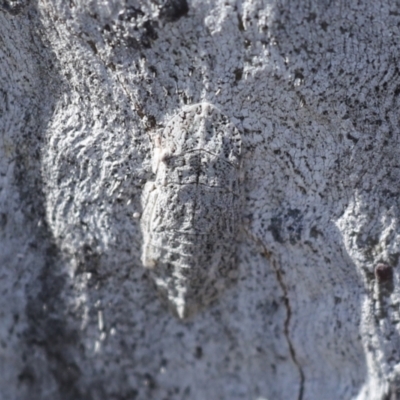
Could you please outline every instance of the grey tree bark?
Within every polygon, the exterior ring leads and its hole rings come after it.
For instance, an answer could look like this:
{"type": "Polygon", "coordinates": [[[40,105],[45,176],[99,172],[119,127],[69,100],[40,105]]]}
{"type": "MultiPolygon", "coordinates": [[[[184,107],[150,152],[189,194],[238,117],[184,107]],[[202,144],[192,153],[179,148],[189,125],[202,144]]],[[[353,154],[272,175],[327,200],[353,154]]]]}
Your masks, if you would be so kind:
{"type": "MultiPolygon", "coordinates": [[[[400,399],[399,165],[400,3],[396,1],[189,0],[117,0],[113,1],[53,0],[0,0],[0,399],[161,399],[270,399],[400,399]],[[191,318],[177,319],[158,295],[148,270],[142,265],[143,225],[140,218],[146,205],[142,196],[145,185],[155,179],[153,167],[163,130],[188,104],[211,104],[241,133],[240,207],[231,209],[238,227],[226,252],[235,256],[238,278],[209,303],[205,302],[191,318]]],[[[214,215],[224,222],[224,210],[214,215]]],[[[214,239],[222,243],[223,232],[214,239]]],[[[200,249],[191,256],[199,259],[200,249]]],[[[196,283],[206,285],[205,278],[196,283]]]]}

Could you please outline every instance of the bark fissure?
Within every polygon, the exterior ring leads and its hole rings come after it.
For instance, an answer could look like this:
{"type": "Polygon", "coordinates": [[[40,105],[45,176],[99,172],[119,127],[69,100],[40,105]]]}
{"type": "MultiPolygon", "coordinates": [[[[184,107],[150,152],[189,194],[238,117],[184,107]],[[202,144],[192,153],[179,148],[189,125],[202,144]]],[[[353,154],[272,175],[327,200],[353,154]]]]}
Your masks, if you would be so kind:
{"type": "Polygon", "coordinates": [[[296,367],[298,371],[300,378],[298,400],[303,400],[304,392],[304,387],[305,377],[304,372],[297,358],[296,352],[289,333],[289,328],[291,320],[292,314],[291,306],[290,305],[287,286],[282,276],[282,273],[279,268],[271,253],[267,250],[261,240],[260,240],[252,234],[246,229],[246,231],[249,235],[262,249],[262,254],[267,260],[271,262],[271,265],[277,278],[277,281],[283,293],[284,304],[286,311],[286,316],[284,324],[284,333],[289,349],[292,360],[296,367]]]}
{"type": "Polygon", "coordinates": [[[305,381],[304,373],[300,364],[297,358],[293,343],[292,343],[289,332],[289,327],[291,319],[292,313],[288,295],[288,290],[278,266],[275,264],[274,260],[271,260],[271,265],[272,265],[277,278],[277,280],[283,292],[284,296],[284,303],[286,310],[286,318],[284,324],[284,332],[288,345],[289,349],[293,362],[296,366],[299,372],[300,378],[300,385],[299,389],[298,400],[302,400],[304,392],[304,379],[305,381]]]}

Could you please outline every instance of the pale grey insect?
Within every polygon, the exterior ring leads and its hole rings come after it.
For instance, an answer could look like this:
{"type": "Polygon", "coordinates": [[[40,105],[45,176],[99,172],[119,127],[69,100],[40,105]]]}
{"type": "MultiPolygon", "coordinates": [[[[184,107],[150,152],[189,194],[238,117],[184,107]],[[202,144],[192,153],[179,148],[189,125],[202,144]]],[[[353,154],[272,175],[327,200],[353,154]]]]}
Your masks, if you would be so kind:
{"type": "Polygon", "coordinates": [[[200,103],[185,108],[167,124],[161,135],[156,137],[155,150],[153,156],[153,169],[155,180],[146,184],[142,200],[143,210],[141,225],[143,236],[142,263],[149,269],[159,291],[170,307],[181,318],[188,317],[212,301],[236,279],[237,271],[235,256],[236,240],[240,211],[240,192],[239,177],[240,169],[241,137],[239,131],[220,110],[208,103],[200,103]]]}

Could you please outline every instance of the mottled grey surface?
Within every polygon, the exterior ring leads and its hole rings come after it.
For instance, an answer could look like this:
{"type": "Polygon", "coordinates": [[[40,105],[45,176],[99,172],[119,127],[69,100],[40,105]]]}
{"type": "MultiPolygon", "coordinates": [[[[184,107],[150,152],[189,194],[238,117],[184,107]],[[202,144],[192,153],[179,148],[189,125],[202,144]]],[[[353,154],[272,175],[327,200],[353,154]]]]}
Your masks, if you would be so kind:
{"type": "Polygon", "coordinates": [[[399,291],[399,103],[400,5],[393,1],[225,1],[184,0],[102,1],[0,1],[0,399],[161,399],[257,399],[393,399],[400,392],[399,291]],[[144,241],[138,217],[143,211],[142,196],[145,185],[156,178],[152,170],[152,141],[187,104],[208,103],[220,109],[242,134],[242,198],[239,234],[231,254],[237,254],[238,282],[188,321],[177,320],[159,299],[149,276],[140,259],[144,241]]]}
{"type": "Polygon", "coordinates": [[[151,270],[151,274],[161,296],[180,319],[191,317],[218,297],[224,289],[234,284],[238,277],[236,253],[236,240],[241,223],[240,168],[241,142],[240,132],[229,122],[229,118],[209,103],[202,103],[186,107],[168,123],[162,133],[155,135],[152,161],[155,180],[147,183],[143,189],[141,227],[143,237],[142,264],[151,270]]]}

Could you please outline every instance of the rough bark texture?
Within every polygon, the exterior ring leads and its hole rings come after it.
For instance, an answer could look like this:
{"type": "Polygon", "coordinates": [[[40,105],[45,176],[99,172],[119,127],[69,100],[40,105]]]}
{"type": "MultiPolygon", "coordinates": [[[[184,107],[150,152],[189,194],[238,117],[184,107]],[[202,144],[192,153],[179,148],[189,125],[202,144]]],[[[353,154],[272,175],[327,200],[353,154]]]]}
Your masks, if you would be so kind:
{"type": "Polygon", "coordinates": [[[160,0],[126,1],[0,0],[0,400],[29,399],[192,399],[279,399],[396,399],[400,394],[399,184],[400,4],[396,1],[249,1],[160,0]],[[139,218],[143,209],[141,194],[146,183],[155,179],[150,165],[157,135],[185,105],[208,102],[223,112],[242,134],[242,207],[238,225],[237,265],[240,276],[236,284],[191,319],[179,321],[161,301],[140,259],[143,241],[139,218]]]}

